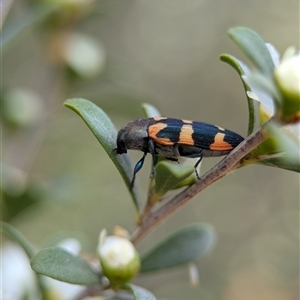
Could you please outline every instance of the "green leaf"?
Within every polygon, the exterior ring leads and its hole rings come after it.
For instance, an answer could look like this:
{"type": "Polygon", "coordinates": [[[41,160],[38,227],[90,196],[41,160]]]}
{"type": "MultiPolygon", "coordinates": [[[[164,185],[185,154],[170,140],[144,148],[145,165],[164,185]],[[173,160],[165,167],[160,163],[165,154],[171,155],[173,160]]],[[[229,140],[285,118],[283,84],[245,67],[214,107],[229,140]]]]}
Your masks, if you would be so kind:
{"type": "Polygon", "coordinates": [[[228,34],[240,48],[255,66],[265,75],[269,78],[273,78],[274,64],[270,53],[265,43],[259,35],[254,31],[248,28],[242,27],[236,27],[229,30],[228,34]]]}
{"type": "Polygon", "coordinates": [[[299,172],[300,168],[300,150],[299,139],[290,132],[276,124],[277,123],[271,122],[267,128],[267,129],[270,134],[274,139],[277,145],[277,149],[282,153],[278,157],[270,158],[266,157],[266,158],[259,161],[266,165],[270,165],[293,171],[299,172]]]}
{"type": "Polygon", "coordinates": [[[142,110],[143,108],[144,113],[148,119],[149,118],[154,117],[161,116],[161,115],[157,108],[152,105],[147,103],[143,103],[142,106],[142,110]]]}
{"type": "Polygon", "coordinates": [[[260,123],[259,114],[259,102],[248,95],[250,94],[246,93],[252,90],[251,89],[248,85],[243,79],[242,76],[249,76],[250,72],[248,68],[244,63],[233,56],[226,54],[224,54],[220,56],[221,61],[225,62],[231,66],[237,71],[240,76],[242,80],[248,103],[249,118],[248,127],[248,134],[249,136],[260,123]]]}
{"type": "Polygon", "coordinates": [[[34,271],[40,274],[50,277],[54,279],[73,284],[82,285],[95,285],[100,283],[100,279],[99,275],[95,273],[89,264],[84,260],[79,257],[74,255],[59,247],[49,247],[51,248],[46,248],[37,253],[31,260],[31,266],[34,271]]]}
{"type": "Polygon", "coordinates": [[[293,162],[289,159],[287,159],[284,157],[271,157],[259,160],[258,163],[266,166],[279,168],[284,169],[286,170],[300,173],[300,159],[298,155],[298,160],[293,162]]]}
{"type": "MultiPolygon", "coordinates": [[[[223,54],[220,56],[220,60],[227,63],[228,64],[237,71],[240,76],[244,75],[248,76],[250,73],[251,72],[246,64],[245,64],[240,60],[233,56],[228,54],[223,54]]],[[[244,82],[243,82],[246,91],[247,91],[251,90],[249,86],[244,82]]]]}
{"type": "MultiPolygon", "coordinates": [[[[244,79],[252,88],[253,89],[265,91],[273,100],[277,107],[281,107],[282,105],[282,98],[278,89],[274,83],[273,79],[270,79],[260,73],[254,72],[252,72],[251,75],[244,79]]],[[[259,100],[264,104],[263,98],[259,100]]]]}
{"type": "Polygon", "coordinates": [[[4,222],[1,222],[1,231],[11,238],[13,240],[19,244],[23,249],[27,255],[30,260],[33,256],[34,256],[35,252],[33,248],[29,242],[23,235],[23,234],[9,224],[4,222]]]}
{"type": "Polygon", "coordinates": [[[138,190],[137,185],[131,190],[131,183],[133,171],[133,167],[130,158],[128,154],[117,155],[113,150],[116,148],[116,141],[118,132],[114,125],[110,119],[103,110],[93,103],[85,99],[78,98],[74,98],[65,101],[64,105],[71,109],[79,115],[87,125],[100,143],[111,159],[117,168],[123,178],[130,193],[134,202],[137,211],[139,211],[139,194],[138,190]]]}
{"type": "Polygon", "coordinates": [[[40,24],[40,22],[47,18],[49,15],[55,11],[56,7],[48,5],[40,5],[35,7],[26,13],[22,16],[13,21],[4,28],[0,36],[1,43],[0,46],[3,52],[9,49],[9,48],[13,43],[18,38],[27,31],[40,24]]]}
{"type": "Polygon", "coordinates": [[[126,289],[132,292],[135,300],[156,300],[156,297],[149,291],[141,287],[131,284],[127,284],[123,287],[126,289]]]}
{"type": "Polygon", "coordinates": [[[266,134],[268,138],[256,148],[247,155],[243,161],[243,165],[250,164],[260,164],[268,166],[280,168],[296,172],[300,172],[300,147],[299,138],[292,133],[288,128],[282,127],[274,122],[272,122],[266,129],[266,134]]]}
{"type": "Polygon", "coordinates": [[[142,263],[141,272],[146,272],[168,268],[187,263],[192,261],[202,256],[211,250],[215,240],[215,232],[209,224],[199,223],[186,226],[175,233],[158,245],[142,258],[142,263]]]}
{"type": "Polygon", "coordinates": [[[185,166],[177,164],[173,164],[165,160],[159,161],[156,167],[156,173],[155,180],[156,184],[155,189],[155,193],[157,196],[161,196],[168,192],[170,190],[176,187],[184,180],[194,173],[195,171],[194,167],[190,166],[185,166]]]}

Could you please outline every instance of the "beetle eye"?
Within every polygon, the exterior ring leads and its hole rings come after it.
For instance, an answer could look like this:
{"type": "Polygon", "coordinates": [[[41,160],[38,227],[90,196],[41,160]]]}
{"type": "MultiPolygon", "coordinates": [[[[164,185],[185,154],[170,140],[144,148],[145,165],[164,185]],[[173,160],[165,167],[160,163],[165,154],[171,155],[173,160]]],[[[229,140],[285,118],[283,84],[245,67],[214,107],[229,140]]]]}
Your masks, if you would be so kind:
{"type": "Polygon", "coordinates": [[[125,143],[123,139],[119,138],[117,141],[117,153],[120,154],[127,153],[127,149],[125,143]]]}

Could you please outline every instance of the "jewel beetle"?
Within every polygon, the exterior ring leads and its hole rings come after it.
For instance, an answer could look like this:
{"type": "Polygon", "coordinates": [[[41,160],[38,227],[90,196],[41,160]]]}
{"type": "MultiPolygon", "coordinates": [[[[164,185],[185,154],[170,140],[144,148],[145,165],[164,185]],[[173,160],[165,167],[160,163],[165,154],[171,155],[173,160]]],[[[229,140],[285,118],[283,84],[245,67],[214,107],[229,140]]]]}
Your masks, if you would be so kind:
{"type": "Polygon", "coordinates": [[[144,153],[142,158],[135,165],[131,187],[133,187],[136,174],[142,167],[147,154],[150,153],[153,159],[153,168],[151,174],[152,178],[155,173],[155,169],[158,155],[170,160],[177,161],[179,157],[200,158],[194,166],[197,178],[200,179],[196,169],[203,157],[207,157],[222,156],[227,154],[242,142],[245,138],[234,132],[215,125],[194,121],[164,117],[156,117],[145,119],[139,119],[131,121],[118,132],[117,139],[117,147],[113,150],[118,154],[127,153],[127,150],[138,150],[144,153]]]}

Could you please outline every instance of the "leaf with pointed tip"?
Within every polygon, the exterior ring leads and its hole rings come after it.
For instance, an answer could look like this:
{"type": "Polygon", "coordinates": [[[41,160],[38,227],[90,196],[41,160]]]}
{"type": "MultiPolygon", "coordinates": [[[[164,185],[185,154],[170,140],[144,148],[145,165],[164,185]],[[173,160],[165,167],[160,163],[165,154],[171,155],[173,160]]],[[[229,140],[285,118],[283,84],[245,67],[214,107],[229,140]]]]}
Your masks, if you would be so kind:
{"type": "Polygon", "coordinates": [[[274,64],[270,53],[265,43],[259,35],[254,31],[248,28],[244,27],[236,27],[229,30],[228,34],[240,48],[255,66],[265,75],[269,78],[273,78],[274,64]]]}
{"type": "Polygon", "coordinates": [[[182,228],[162,242],[154,248],[142,258],[141,273],[173,267],[193,261],[198,258],[201,257],[210,251],[215,241],[215,231],[209,224],[199,223],[186,226],[182,228]]]}
{"type": "Polygon", "coordinates": [[[74,255],[60,247],[49,247],[51,248],[46,248],[37,253],[31,260],[31,266],[34,271],[40,274],[50,277],[54,279],[73,284],[82,285],[93,285],[100,284],[100,279],[99,275],[95,273],[90,265],[86,261],[79,257],[74,255]]]}
{"type": "Polygon", "coordinates": [[[127,284],[123,287],[126,289],[132,292],[133,295],[135,300],[156,300],[156,297],[149,291],[141,287],[131,284],[127,284]]]}
{"type": "Polygon", "coordinates": [[[157,108],[152,105],[147,103],[143,103],[142,106],[142,110],[143,108],[144,113],[148,119],[149,118],[154,117],[161,116],[161,115],[157,108]]]}
{"type": "Polygon", "coordinates": [[[234,68],[238,73],[242,80],[248,103],[249,118],[248,127],[248,135],[250,135],[256,127],[260,124],[259,113],[259,102],[248,95],[250,94],[246,93],[252,90],[251,89],[245,81],[242,76],[249,76],[250,72],[248,68],[244,63],[233,56],[226,54],[224,54],[220,56],[221,61],[225,62],[234,68]]]}
{"type": "Polygon", "coordinates": [[[93,103],[88,100],[80,98],[74,98],[65,101],[64,105],[71,109],[79,115],[87,125],[100,143],[111,159],[117,168],[123,178],[130,193],[134,202],[137,211],[139,211],[139,194],[137,185],[131,190],[131,183],[133,171],[133,167],[130,158],[128,154],[117,155],[113,150],[116,148],[117,130],[114,125],[110,119],[103,110],[93,103]]]}

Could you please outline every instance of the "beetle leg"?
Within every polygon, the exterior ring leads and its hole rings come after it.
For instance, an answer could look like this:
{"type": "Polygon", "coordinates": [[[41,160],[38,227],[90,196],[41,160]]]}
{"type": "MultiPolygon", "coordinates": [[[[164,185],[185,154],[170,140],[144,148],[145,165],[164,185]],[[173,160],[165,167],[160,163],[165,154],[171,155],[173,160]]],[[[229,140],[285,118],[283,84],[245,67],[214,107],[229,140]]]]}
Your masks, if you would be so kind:
{"type": "Polygon", "coordinates": [[[133,188],[136,175],[140,170],[142,168],[145,158],[147,154],[147,152],[144,152],[144,154],[142,158],[137,162],[134,168],[133,179],[132,177],[131,185],[131,189],[133,188]]]}
{"type": "Polygon", "coordinates": [[[200,179],[200,177],[198,173],[197,168],[200,163],[202,160],[202,154],[199,158],[199,159],[194,166],[196,176],[199,181],[200,179]]]}
{"type": "Polygon", "coordinates": [[[151,140],[149,140],[148,144],[148,148],[151,155],[152,155],[153,163],[152,170],[150,176],[150,178],[153,178],[154,177],[156,172],[157,156],[155,153],[155,143],[151,140]]]}

